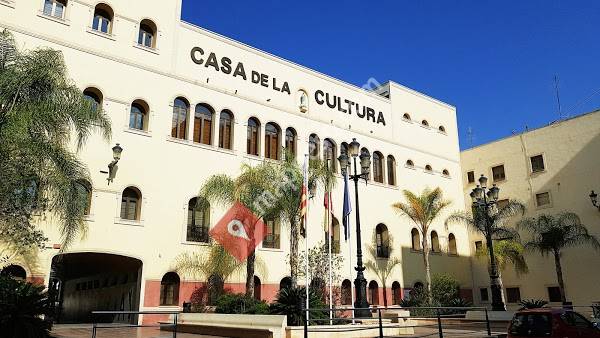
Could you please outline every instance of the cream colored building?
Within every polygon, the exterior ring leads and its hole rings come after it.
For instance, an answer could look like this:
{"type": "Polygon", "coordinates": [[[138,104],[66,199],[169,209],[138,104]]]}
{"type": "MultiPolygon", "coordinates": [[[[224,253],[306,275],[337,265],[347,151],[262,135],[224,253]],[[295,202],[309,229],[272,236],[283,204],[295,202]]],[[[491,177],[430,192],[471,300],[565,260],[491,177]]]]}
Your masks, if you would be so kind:
{"type": "MultiPolygon", "coordinates": [[[[599,110],[572,118],[554,122],[544,127],[528,131],[466,150],[461,153],[462,174],[466,197],[475,186],[480,175],[485,175],[500,188],[500,200],[515,199],[527,205],[527,218],[542,214],[554,214],[565,211],[575,212],[593,235],[600,237],[600,211],[592,205],[589,195],[592,190],[600,191],[600,114],[599,110]]],[[[555,305],[560,304],[560,297],[556,298],[558,285],[553,257],[543,257],[538,254],[526,254],[529,273],[518,277],[511,268],[502,271],[505,299],[509,308],[516,308],[516,299],[545,299],[555,305]]],[[[567,299],[577,305],[587,305],[600,300],[600,273],[596,270],[600,265],[600,254],[588,247],[565,249],[562,260],[567,299]]],[[[485,262],[474,260],[474,294],[476,302],[486,303],[484,293],[491,300],[485,262]]],[[[475,242],[482,241],[481,237],[473,234],[470,246],[471,252],[475,252],[475,242]]],[[[470,199],[466,201],[466,208],[470,208],[470,199]]],[[[522,233],[523,239],[528,240],[527,233],[522,233]]]]}
{"type": "MultiPolygon", "coordinates": [[[[331,152],[336,159],[343,144],[355,138],[374,156],[370,184],[360,186],[363,251],[379,223],[394,236],[396,253],[404,264],[396,269],[387,287],[398,291],[388,293],[390,299],[424,279],[421,254],[412,249],[411,222],[396,216],[389,205],[401,199],[402,188],[418,192],[427,187],[441,187],[453,204],[448,213],[464,205],[455,107],[390,81],[371,92],[180,20],[181,1],[142,1],[40,0],[22,1],[0,0],[0,26],[11,31],[22,49],[46,47],[62,50],[70,76],[86,95],[97,101],[112,119],[113,132],[111,144],[94,135],[79,154],[91,171],[92,187],[87,236],[67,250],[67,254],[56,260],[60,238],[56,227],[50,221],[41,224],[49,238],[48,248],[40,253],[37,267],[24,266],[27,276],[49,283],[56,277],[61,294],[64,321],[87,321],[89,309],[178,309],[205,280],[173,273],[173,263],[180,253],[206,251],[202,230],[215,224],[226,210],[213,205],[205,216],[196,212],[191,229],[189,203],[210,174],[238,174],[242,163],[256,164],[268,157],[281,157],[281,147],[292,147],[300,163],[308,149],[310,134],[318,135],[316,157],[331,152]],[[115,180],[110,186],[103,171],[112,159],[111,147],[117,142],[124,148],[115,180]],[[49,276],[54,258],[54,274],[49,276]]],[[[461,227],[444,228],[445,213],[433,225],[440,243],[440,250],[431,257],[433,271],[451,273],[459,279],[465,295],[469,296],[472,284],[469,256],[471,252],[467,231],[461,227]]],[[[262,299],[272,300],[282,280],[290,273],[286,260],[289,244],[286,226],[281,225],[279,243],[258,247],[258,255],[269,267],[264,275],[257,271],[262,299]]],[[[323,199],[321,191],[310,203],[309,246],[323,239],[323,199]]],[[[341,219],[343,184],[340,176],[333,199],[336,218],[341,219]]],[[[348,244],[341,239],[341,253],[346,259],[341,274],[352,281],[348,257],[348,244]]],[[[232,291],[243,290],[244,275],[227,282],[232,291]]],[[[367,278],[373,288],[381,296],[381,283],[367,270],[367,278]]]]}

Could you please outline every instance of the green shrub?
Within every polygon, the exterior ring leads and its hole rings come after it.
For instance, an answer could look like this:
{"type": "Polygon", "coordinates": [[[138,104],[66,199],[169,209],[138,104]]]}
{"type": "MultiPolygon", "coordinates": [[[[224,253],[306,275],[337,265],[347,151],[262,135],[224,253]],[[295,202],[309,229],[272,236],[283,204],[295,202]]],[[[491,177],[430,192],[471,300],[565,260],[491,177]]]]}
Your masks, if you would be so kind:
{"type": "MultiPolygon", "coordinates": [[[[410,307],[414,308],[423,307],[469,307],[473,305],[470,302],[460,297],[459,288],[459,284],[455,278],[448,274],[435,274],[432,279],[431,292],[431,303],[428,302],[428,290],[424,287],[417,287],[411,290],[408,298],[402,300],[400,304],[403,307],[410,307]]],[[[436,309],[412,309],[411,314],[417,316],[423,316],[425,317],[438,315],[436,309]]],[[[445,315],[452,314],[461,314],[466,312],[465,310],[455,309],[443,309],[440,313],[445,315]]]]}
{"type": "Polygon", "coordinates": [[[51,327],[50,322],[44,321],[41,316],[51,316],[48,298],[43,286],[37,286],[29,283],[4,276],[0,276],[0,336],[4,338],[44,338],[49,337],[49,331],[51,327]]]}
{"type": "Polygon", "coordinates": [[[434,274],[431,287],[432,299],[433,303],[437,306],[450,306],[455,299],[460,298],[459,293],[460,286],[458,282],[455,278],[448,274],[434,274]]]}
{"type": "Polygon", "coordinates": [[[224,294],[217,299],[215,311],[216,313],[231,314],[269,314],[269,305],[264,301],[256,300],[255,298],[247,296],[243,294],[224,294]]]}
{"type": "Polygon", "coordinates": [[[541,308],[548,304],[548,302],[544,300],[538,299],[525,299],[527,300],[522,300],[518,303],[522,306],[521,310],[524,309],[532,309],[541,308]]]}
{"type": "MultiPolygon", "coordinates": [[[[306,301],[306,289],[303,287],[298,287],[296,288],[283,288],[278,293],[275,302],[271,304],[270,311],[275,314],[287,315],[288,326],[302,326],[305,318],[304,305],[306,301]]],[[[327,307],[322,301],[320,292],[309,287],[309,309],[322,309],[327,307]]],[[[311,324],[322,324],[325,322],[314,319],[324,319],[329,317],[328,313],[323,311],[310,311],[311,324]]]]}

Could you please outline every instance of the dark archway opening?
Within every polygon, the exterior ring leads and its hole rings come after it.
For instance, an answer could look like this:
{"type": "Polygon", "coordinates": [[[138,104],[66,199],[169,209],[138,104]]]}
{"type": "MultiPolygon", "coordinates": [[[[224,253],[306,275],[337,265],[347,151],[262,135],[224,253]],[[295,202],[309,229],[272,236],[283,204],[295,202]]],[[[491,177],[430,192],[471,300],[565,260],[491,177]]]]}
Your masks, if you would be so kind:
{"type": "Polygon", "coordinates": [[[89,323],[93,321],[108,322],[137,323],[137,316],[132,314],[128,315],[97,317],[91,317],[91,311],[139,311],[142,262],[134,258],[112,254],[96,253],[69,253],[55,256],[52,261],[50,276],[49,295],[53,301],[55,309],[55,321],[59,323],[89,323]]]}
{"type": "Polygon", "coordinates": [[[27,276],[26,275],[26,270],[22,267],[18,265],[9,265],[0,270],[0,276],[6,276],[17,279],[25,280],[27,276]]]}

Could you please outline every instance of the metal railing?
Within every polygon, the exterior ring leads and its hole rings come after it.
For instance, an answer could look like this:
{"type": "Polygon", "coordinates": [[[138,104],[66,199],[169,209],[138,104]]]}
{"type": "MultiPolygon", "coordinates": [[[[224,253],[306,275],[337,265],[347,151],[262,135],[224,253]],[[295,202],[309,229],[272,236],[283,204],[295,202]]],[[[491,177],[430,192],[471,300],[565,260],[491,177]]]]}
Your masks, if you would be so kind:
{"type": "Polygon", "coordinates": [[[391,306],[389,307],[380,307],[360,308],[348,307],[329,309],[304,309],[305,313],[308,312],[308,318],[304,315],[303,324],[304,337],[308,338],[310,332],[334,332],[368,330],[378,329],[378,338],[386,337],[384,334],[384,329],[389,328],[429,328],[434,331],[426,335],[429,337],[437,336],[443,338],[445,329],[453,324],[445,323],[445,320],[454,321],[464,320],[464,313],[469,310],[482,311],[485,315],[485,321],[468,320],[469,325],[484,324],[484,328],[480,331],[488,336],[492,336],[492,328],[488,313],[488,309],[484,307],[407,307],[391,306]],[[420,325],[401,323],[386,323],[391,319],[406,319],[431,320],[435,322],[434,324],[428,324],[420,325]],[[382,311],[389,311],[400,310],[414,311],[421,315],[400,316],[382,315],[382,311]],[[373,315],[370,317],[354,317],[354,310],[367,310],[373,315]],[[352,324],[358,322],[368,321],[366,320],[375,322],[370,325],[352,325],[341,328],[335,328],[336,325],[352,324]],[[333,319],[329,317],[328,312],[352,312],[351,316],[343,317],[333,315],[333,319]],[[315,312],[322,316],[310,316],[315,312]],[[325,328],[326,324],[334,324],[325,328]]]}
{"type": "Polygon", "coordinates": [[[172,338],[177,338],[178,315],[182,312],[178,311],[91,311],[92,319],[98,316],[121,315],[169,315],[173,315],[173,323],[151,325],[137,324],[113,324],[99,323],[95,320],[93,320],[92,327],[92,338],[96,338],[98,329],[134,328],[152,327],[161,329],[164,328],[172,328],[172,338]]]}

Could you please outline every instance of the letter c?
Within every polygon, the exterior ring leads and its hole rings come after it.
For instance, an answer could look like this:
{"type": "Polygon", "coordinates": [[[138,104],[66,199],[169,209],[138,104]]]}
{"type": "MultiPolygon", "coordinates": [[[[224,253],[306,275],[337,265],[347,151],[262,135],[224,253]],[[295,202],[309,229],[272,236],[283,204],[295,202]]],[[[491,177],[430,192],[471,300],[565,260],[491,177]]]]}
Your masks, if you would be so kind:
{"type": "Polygon", "coordinates": [[[200,65],[202,64],[204,60],[201,58],[196,58],[196,53],[199,53],[200,55],[204,55],[204,52],[202,48],[198,47],[193,47],[191,51],[191,57],[194,63],[200,65]]]}
{"type": "Polygon", "coordinates": [[[315,101],[320,105],[322,105],[324,102],[323,98],[324,94],[325,93],[321,90],[317,90],[315,93],[315,101]],[[319,97],[320,95],[320,99],[319,97]]]}

